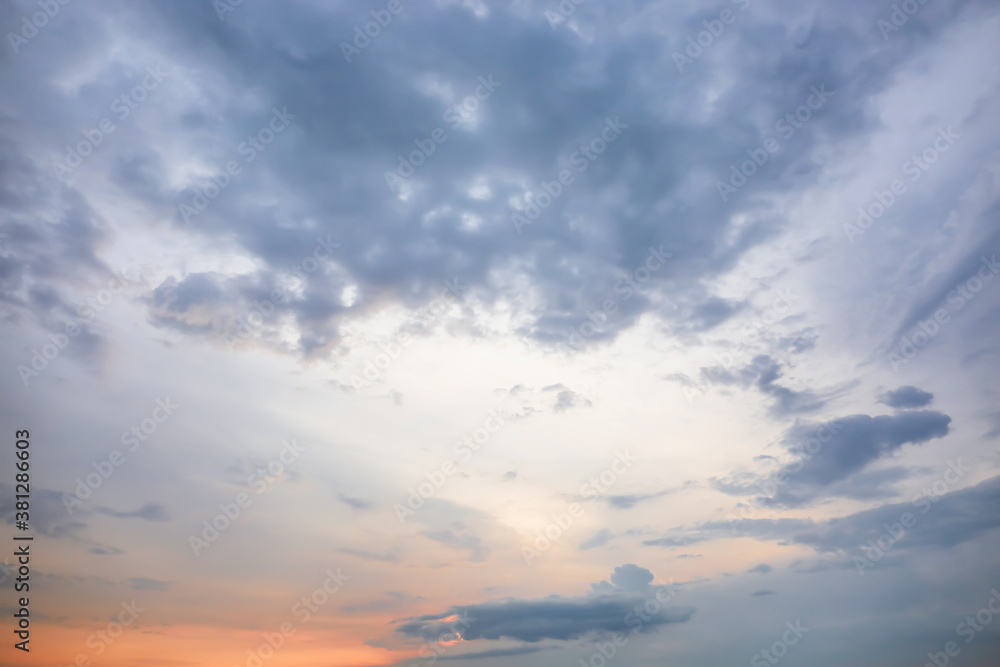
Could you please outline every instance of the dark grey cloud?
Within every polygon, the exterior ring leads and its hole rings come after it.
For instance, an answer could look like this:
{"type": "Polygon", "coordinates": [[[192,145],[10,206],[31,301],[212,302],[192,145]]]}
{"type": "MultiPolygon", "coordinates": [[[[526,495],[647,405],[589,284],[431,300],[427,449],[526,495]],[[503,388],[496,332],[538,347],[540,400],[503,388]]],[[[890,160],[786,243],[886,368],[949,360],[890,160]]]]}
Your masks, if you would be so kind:
{"type": "Polygon", "coordinates": [[[653,494],[640,494],[618,495],[608,496],[607,501],[610,506],[617,509],[628,509],[643,501],[654,499],[670,494],[672,491],[665,491],[653,494]]]}
{"type": "MultiPolygon", "coordinates": [[[[153,219],[172,220],[176,229],[231,244],[258,261],[255,269],[239,277],[198,270],[167,277],[149,296],[150,322],[192,336],[219,339],[259,301],[282,286],[282,275],[310,255],[318,237],[335,239],[341,248],[253,334],[281,350],[279,321],[297,333],[289,352],[323,355],[340,341],[342,324],[394,301],[415,309],[436,297],[444,279],[460,278],[485,305],[520,296],[525,281],[537,297],[520,303],[523,336],[558,345],[609,297],[619,302],[592,340],[611,339],[647,313],[659,315],[675,332],[702,333],[733,317],[745,304],[706,290],[705,281],[720,275],[788,224],[781,216],[761,210],[749,195],[783,192],[815,182],[822,151],[863,136],[882,122],[868,102],[894,80],[894,70],[943,29],[932,10],[919,13],[906,31],[883,44],[858,27],[874,25],[882,9],[855,2],[843,16],[816,19],[818,3],[783,7],[782,17],[806,24],[807,49],[764,13],[747,13],[732,37],[743,55],[727,62],[730,85],[717,90],[710,123],[700,111],[703,84],[698,76],[682,76],[668,88],[652,84],[647,72],[673,69],[672,52],[686,48],[685,20],[700,30],[702,13],[651,6],[646,21],[630,24],[629,38],[607,39],[595,50],[571,30],[551,30],[539,4],[534,12],[492,5],[485,21],[456,3],[404,13],[382,37],[349,64],[337,45],[361,17],[353,6],[243,5],[222,24],[210,4],[192,2],[138,3],[69,18],[37,39],[47,43],[3,72],[4,89],[35,89],[34,95],[13,98],[3,132],[8,145],[0,203],[27,219],[58,190],[60,198],[82,204],[87,186],[74,177],[54,191],[38,193],[39,171],[30,154],[60,155],[65,144],[78,139],[80,123],[95,125],[115,97],[133,86],[147,63],[107,65],[98,80],[77,94],[52,85],[71,64],[108,51],[109,12],[141,31],[150,54],[161,54],[170,77],[130,119],[80,169],[103,172],[124,195],[143,202],[153,219]],[[690,174],[719,174],[772,133],[771,125],[822,83],[836,95],[732,201],[722,202],[710,179],[694,187],[690,174]],[[243,160],[234,147],[265,125],[273,108],[286,109],[296,117],[198,216],[185,223],[177,209],[209,182],[206,174],[182,179],[156,139],[168,135],[177,153],[218,172],[229,159],[243,160]],[[523,234],[514,233],[509,204],[571,164],[568,156],[598,133],[609,116],[629,126],[523,234]],[[439,126],[449,137],[408,180],[406,200],[390,192],[384,174],[439,126]],[[470,122],[453,126],[444,116],[453,101],[472,93],[481,75],[501,82],[470,122]],[[674,256],[638,290],[616,292],[616,285],[644,263],[648,249],[669,242],[674,256]],[[348,306],[339,296],[347,286],[356,286],[357,299],[348,306]],[[490,189],[486,197],[469,194],[479,182],[490,189]],[[176,93],[182,84],[196,86],[190,96],[176,93]],[[435,90],[453,90],[454,99],[440,99],[435,90]],[[198,79],[183,79],[189,69],[205,73],[198,79]],[[663,115],[665,105],[690,112],[663,115]],[[619,193],[628,190],[629,206],[621,207],[619,193]]],[[[46,265],[100,267],[94,251],[106,231],[80,207],[58,241],[32,260],[30,252],[17,255],[31,270],[8,270],[5,275],[43,276],[46,265]]],[[[58,290],[48,302],[41,285],[22,307],[35,312],[58,310],[58,290]]],[[[630,19],[631,8],[613,6],[601,19],[611,25],[630,19]]],[[[709,73],[722,52],[710,52],[696,64],[709,73]]],[[[15,223],[5,234],[28,234],[15,223]]]]}
{"type": "Polygon", "coordinates": [[[684,535],[675,537],[671,536],[648,540],[645,540],[641,543],[647,546],[660,546],[670,548],[675,548],[689,545],[704,541],[704,538],[688,535],[684,535]]]}
{"type": "Polygon", "coordinates": [[[510,639],[533,643],[546,639],[569,640],[615,632],[631,633],[639,626],[639,631],[648,633],[663,625],[688,622],[695,610],[689,607],[666,607],[643,623],[635,623],[634,608],[656,593],[650,585],[654,577],[648,570],[629,563],[615,569],[610,578],[611,582],[604,581],[593,585],[593,592],[589,595],[573,597],[550,596],[542,599],[530,600],[509,599],[472,605],[455,606],[442,613],[407,619],[396,628],[397,632],[412,638],[433,639],[454,631],[452,617],[470,619],[461,631],[462,640],[491,639],[510,639]]]}
{"type": "Polygon", "coordinates": [[[746,388],[752,386],[774,399],[770,409],[771,414],[778,417],[816,412],[825,406],[828,399],[820,397],[810,390],[794,390],[776,382],[783,376],[782,365],[768,355],[756,355],[749,364],[733,372],[720,367],[707,367],[701,369],[703,378],[710,382],[726,385],[734,384],[746,388]]]}
{"type": "MultiPolygon", "coordinates": [[[[0,249],[0,322],[22,326],[33,325],[53,335],[66,335],[68,325],[77,327],[63,353],[72,358],[98,363],[106,350],[105,340],[95,331],[94,320],[78,295],[81,287],[90,292],[87,296],[95,297],[113,275],[111,270],[98,256],[98,249],[110,239],[107,226],[80,192],[55,184],[30,155],[31,148],[13,138],[16,125],[9,116],[0,117],[0,249]]],[[[29,365],[34,349],[26,349],[22,364],[29,365]]],[[[39,341],[38,347],[50,342],[44,335],[39,341]]]]}
{"type": "Polygon", "coordinates": [[[147,503],[136,510],[129,512],[124,512],[101,506],[96,508],[95,511],[100,514],[117,518],[136,518],[156,522],[168,521],[169,517],[165,507],[156,503],[147,503]]]}
{"type": "Polygon", "coordinates": [[[930,404],[934,396],[932,393],[908,385],[884,393],[879,396],[879,402],[894,408],[903,408],[908,409],[925,407],[930,404]]]}
{"type": "MultiPolygon", "coordinates": [[[[822,521],[807,519],[745,519],[737,524],[739,534],[784,544],[800,544],[809,546],[821,553],[860,553],[861,546],[886,534],[889,526],[899,524],[908,513],[914,523],[892,547],[894,554],[910,550],[951,548],[977,538],[1000,527],[1000,516],[993,510],[1000,502],[1000,477],[994,477],[972,486],[941,494],[921,495],[909,502],[886,504],[846,516],[822,521]]],[[[733,528],[728,521],[710,521],[686,532],[691,543],[733,536],[733,528]]],[[[798,566],[809,571],[826,568],[829,564],[805,563],[798,566]]],[[[851,561],[836,566],[853,567],[851,561]]]]}
{"type": "Polygon", "coordinates": [[[762,563],[755,566],[747,571],[749,573],[757,573],[766,574],[772,571],[773,567],[765,563],[762,563]]]}
{"type": "Polygon", "coordinates": [[[725,322],[741,311],[746,305],[745,303],[732,301],[713,296],[707,296],[686,312],[681,322],[673,326],[673,331],[678,334],[688,334],[708,331],[725,322]]]}
{"type": "Polygon", "coordinates": [[[649,586],[655,576],[648,570],[633,564],[626,564],[615,568],[610,577],[610,581],[613,586],[618,589],[631,592],[643,592],[649,590],[649,586]]]}
{"type": "Polygon", "coordinates": [[[904,514],[909,513],[915,517],[916,523],[893,548],[901,550],[925,548],[948,548],[964,543],[1000,526],[1000,516],[989,508],[996,508],[1000,502],[1000,477],[995,477],[973,486],[939,496],[930,496],[918,502],[888,504],[839,519],[834,519],[819,525],[816,530],[798,533],[793,538],[796,542],[812,546],[820,551],[854,551],[871,539],[878,539],[886,530],[884,523],[891,525],[899,522],[904,514]]]}
{"type": "Polygon", "coordinates": [[[751,596],[757,597],[764,596],[774,595],[777,593],[772,590],[768,590],[760,590],[752,592],[751,596]]]}
{"type": "Polygon", "coordinates": [[[906,471],[897,466],[875,471],[864,471],[866,467],[909,443],[918,444],[948,435],[951,417],[935,411],[923,410],[882,416],[852,415],[820,424],[797,424],[785,435],[784,444],[794,459],[769,475],[754,475],[741,470],[725,479],[711,481],[716,489],[726,494],[760,497],[765,505],[792,507],[807,504],[829,495],[859,498],[883,497],[892,493],[889,484],[906,478],[906,471]]]}
{"type": "MultiPolygon", "coordinates": [[[[759,393],[777,420],[816,415],[834,406],[830,375],[804,377],[804,368],[861,378],[849,354],[879,331],[866,311],[874,305],[899,339],[948,303],[949,291],[999,249],[993,173],[996,145],[990,134],[973,135],[974,117],[948,117],[960,104],[924,109],[910,102],[945,62],[939,45],[996,16],[996,3],[944,0],[924,4],[903,29],[883,41],[874,22],[890,15],[889,3],[794,1],[757,2],[681,77],[671,59],[720,7],[672,2],[585,2],[570,24],[551,30],[542,14],[558,0],[482,4],[489,16],[473,16],[474,0],[413,4],[354,62],[345,62],[338,45],[371,10],[346,3],[243,3],[222,23],[208,0],[109,2],[81,9],[73,2],[19,55],[0,48],[0,324],[57,333],[79,316],[80,300],[103,286],[112,257],[164,257],[170,264],[132,303],[147,319],[131,329],[87,321],[65,355],[94,364],[111,358],[122,333],[122,368],[149,323],[164,346],[222,340],[263,304],[267,316],[250,338],[285,354],[340,360],[347,328],[380,311],[404,307],[402,327],[422,334],[437,325],[478,338],[496,335],[487,321],[513,303],[512,326],[533,348],[560,345],[584,324],[599,322],[585,343],[607,343],[640,321],[682,342],[703,344],[753,309],[741,273],[782,259],[781,273],[836,254],[844,260],[816,267],[831,291],[809,296],[800,320],[786,319],[761,336],[751,365],[731,372],[731,383],[759,393]],[[951,122],[990,162],[943,163],[902,200],[848,253],[826,235],[837,220],[809,221],[794,200],[827,191],[851,208],[851,193],[827,189],[850,171],[839,157],[897,145],[899,109],[927,126],[951,122]],[[107,113],[110,100],[133,86],[150,60],[160,59],[171,78],[63,184],[52,178],[50,163],[107,113]],[[815,84],[835,91],[831,101],[726,203],[711,184],[772,133],[773,122],[798,105],[815,84]],[[542,186],[612,117],[629,127],[522,235],[510,225],[511,205],[542,186]],[[189,223],[177,213],[235,153],[235,146],[263,126],[274,107],[296,115],[291,125],[189,223]],[[448,139],[407,182],[405,197],[388,191],[384,173],[436,127],[446,127],[448,139]],[[442,113],[485,75],[503,82],[470,122],[451,128],[442,113]],[[446,318],[430,319],[425,311],[447,280],[467,285],[446,318]],[[672,256],[639,287],[628,286],[650,250],[665,244],[672,256]],[[323,242],[338,246],[300,282],[292,274],[323,242]],[[792,229],[803,248],[763,247],[792,229]],[[971,200],[983,205],[979,217],[964,214],[971,200]],[[844,364],[810,364],[819,353],[844,364]],[[617,312],[600,315],[609,299],[617,312]]],[[[806,460],[807,432],[790,431],[781,456],[755,459],[753,468],[784,473],[771,507],[799,507],[837,497],[868,501],[890,498],[915,471],[894,459],[908,448],[948,433],[948,416],[923,411],[916,418],[848,416],[845,430],[806,460]]],[[[641,602],[652,575],[635,566],[621,568],[585,596],[490,602],[476,633],[518,642],[600,635],[641,602]]],[[[995,366],[998,279],[934,339],[934,348],[961,339],[960,382],[943,376],[930,353],[921,352],[919,377],[940,377],[952,403],[976,390],[970,376],[995,366]]],[[[830,559],[792,567],[835,569],[842,553],[908,507],[903,503],[829,522],[787,518],[746,523],[748,535],[811,546],[830,559]]],[[[905,567],[908,549],[946,547],[994,530],[995,492],[940,499],[882,566],[905,567]]],[[[412,529],[444,566],[482,561],[496,548],[482,518],[459,525],[429,502],[412,529]]],[[[40,535],[76,538],[90,524],[131,526],[96,516],[164,520],[165,510],[82,509],[70,517],[55,493],[39,490],[31,518],[40,535]]],[[[886,624],[928,639],[911,614],[888,621],[860,598],[847,613],[865,609],[864,628],[836,622],[837,607],[817,588],[828,631],[887,637],[886,624]]],[[[512,419],[545,411],[573,420],[590,401],[578,388],[555,385],[534,392],[512,419]]],[[[672,558],[687,545],[732,534],[728,526],[641,536],[672,558]]],[[[492,648],[444,658],[545,663],[540,646],[492,648]]],[[[402,560],[393,547],[339,550],[376,572],[402,560]]],[[[722,491],[755,495],[770,475],[740,472],[718,483],[722,491]]],[[[796,658],[810,664],[858,663],[857,657],[822,651],[821,639],[796,658]]],[[[624,525],[573,538],[586,550],[635,533],[624,525]]],[[[622,510],[665,496],[654,483],[648,492],[604,497],[610,507],[622,510]]],[[[37,0],[0,3],[0,25],[15,27],[37,0]]],[[[390,595],[346,609],[378,614],[416,601],[390,595]]],[[[746,643],[742,626],[720,643],[714,618],[709,643],[756,649],[774,640],[746,643]]],[[[991,63],[989,54],[959,64],[965,78],[979,82],[991,63]]],[[[32,333],[11,345],[25,358],[45,335],[32,333]]],[[[432,615],[410,628],[419,638],[445,620],[432,615]]],[[[342,494],[338,500],[356,511],[372,507],[371,501],[342,494]]],[[[987,93],[977,92],[978,114],[996,115],[987,93]]],[[[734,601],[764,609],[792,594],[777,599],[734,601]]],[[[10,491],[4,489],[0,515],[10,522],[10,491]]],[[[874,652],[861,652],[861,662],[891,664],[874,652]]],[[[403,394],[390,389],[378,396],[402,406],[403,394]]],[[[976,609],[937,598],[938,609],[976,609]]],[[[123,553],[104,545],[89,549],[94,556],[123,553]]],[[[700,650],[701,662],[734,664],[700,650]]],[[[637,645],[620,662],[644,660],[637,645]]],[[[493,482],[511,465],[484,475],[493,482]]]]}

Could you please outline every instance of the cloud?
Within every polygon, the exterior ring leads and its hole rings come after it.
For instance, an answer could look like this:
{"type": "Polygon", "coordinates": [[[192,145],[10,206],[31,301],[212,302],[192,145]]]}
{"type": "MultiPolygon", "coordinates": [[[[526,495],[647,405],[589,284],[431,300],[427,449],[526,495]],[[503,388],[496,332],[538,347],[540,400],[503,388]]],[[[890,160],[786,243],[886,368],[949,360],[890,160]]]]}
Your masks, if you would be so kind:
{"type": "Polygon", "coordinates": [[[579,549],[583,551],[603,546],[609,542],[614,536],[610,530],[606,529],[602,529],[594,535],[580,544],[579,549]]]}
{"type": "Polygon", "coordinates": [[[888,504],[838,519],[834,519],[818,524],[814,530],[797,532],[792,538],[795,542],[811,546],[820,551],[854,551],[871,539],[878,539],[886,530],[884,524],[897,524],[904,513],[911,513],[917,522],[895,546],[893,551],[926,548],[948,548],[964,543],[1000,526],[1000,515],[990,509],[1000,506],[1000,477],[994,477],[979,484],[939,496],[930,495],[921,502],[888,504]]]}
{"type": "Polygon", "coordinates": [[[659,498],[677,492],[672,489],[655,493],[645,494],[609,495],[606,499],[609,506],[616,509],[628,509],[642,502],[659,498]]]}
{"type": "Polygon", "coordinates": [[[519,648],[499,649],[494,649],[485,651],[439,656],[437,660],[469,660],[526,655],[550,649],[554,647],[517,647],[519,648]]]}
{"type": "Polygon", "coordinates": [[[592,592],[588,595],[573,597],[550,596],[542,599],[530,600],[509,599],[472,605],[454,606],[442,613],[426,615],[406,620],[395,631],[409,637],[430,640],[453,631],[454,618],[469,619],[460,633],[463,641],[510,639],[533,643],[546,639],[569,640],[590,636],[599,636],[614,632],[632,632],[637,625],[641,632],[650,632],[662,625],[688,622],[695,610],[689,607],[667,607],[640,623],[633,622],[635,605],[644,603],[655,590],[649,586],[654,576],[649,571],[629,563],[615,569],[611,576],[611,583],[605,581],[592,585],[592,592]]]}
{"type": "MultiPolygon", "coordinates": [[[[61,493],[40,487],[34,486],[32,490],[30,521],[31,529],[41,534],[52,538],[74,537],[78,531],[87,526],[76,517],[86,516],[89,512],[77,510],[71,515],[67,513],[67,509],[63,502],[61,493]]],[[[0,481],[0,515],[7,524],[13,525],[15,521],[15,511],[14,486],[0,481]]]]}
{"type": "Polygon", "coordinates": [[[369,509],[375,506],[373,502],[348,496],[342,493],[338,493],[338,498],[340,501],[354,509],[369,509]]]}
{"type": "Polygon", "coordinates": [[[925,407],[930,404],[933,399],[933,394],[919,389],[912,386],[904,386],[894,390],[883,393],[879,398],[879,402],[894,408],[903,408],[908,409],[925,407]]]}
{"type": "MultiPolygon", "coordinates": [[[[770,126],[749,119],[745,85],[725,86],[713,101],[713,116],[727,131],[706,123],[699,92],[690,79],[668,90],[650,89],[643,73],[660,68],[678,46],[660,38],[662,25],[679,25],[673,10],[650,9],[657,18],[632,39],[608,39],[595,51],[569,30],[554,31],[525,19],[519,6],[491,7],[488,31],[461,6],[439,7],[394,24],[393,36],[352,64],[322,40],[358,19],[348,6],[240,7],[240,20],[226,21],[226,39],[220,39],[218,19],[209,8],[148,4],[129,16],[138,32],[158,28],[159,39],[146,45],[174,76],[169,85],[190,87],[190,94],[161,95],[142,125],[128,120],[134,142],[107,142],[86,166],[184,233],[225,243],[250,261],[243,273],[180,268],[159,284],[148,306],[152,324],[193,337],[220,340],[236,321],[283,284],[281,275],[310,255],[318,237],[335,239],[340,245],[254,332],[254,340],[297,355],[326,354],[343,341],[343,326],[393,302],[415,310],[438,296],[443,279],[458,279],[470,286],[467,299],[493,305],[531,292],[518,310],[520,334],[539,343],[558,344],[607,298],[617,297],[619,309],[603,323],[599,338],[612,339],[651,312],[682,333],[704,332],[725,322],[744,307],[743,300],[715,295],[704,284],[730,270],[748,252],[775,236],[788,221],[741,201],[722,202],[711,183],[695,186],[690,175],[718,173],[740,146],[760,145],[770,126]],[[520,202],[561,167],[573,168],[568,156],[618,115],[629,128],[550,206],[540,222],[517,234],[511,225],[511,202],[520,202]],[[178,211],[226,160],[237,157],[232,148],[266,123],[272,107],[287,108],[296,118],[198,217],[186,223],[178,211]],[[400,153],[437,126],[450,137],[395,193],[386,186],[385,171],[395,169],[400,153]],[[455,98],[470,93],[487,74],[501,83],[471,121],[452,127],[442,116],[455,98]],[[669,240],[675,256],[626,300],[614,287],[643,264],[648,248],[669,240]],[[698,226],[662,212],[682,202],[701,211],[698,226]],[[512,44],[545,67],[506,57],[512,44]],[[621,217],[620,193],[627,188],[631,209],[621,217]],[[183,160],[159,148],[167,135],[183,160]],[[678,111],[666,119],[659,110],[675,101],[678,111]],[[589,233],[580,235],[580,220],[596,221],[589,233]],[[289,52],[288,27],[294,26],[297,46],[289,52]],[[353,97],[349,108],[337,103],[344,90],[353,97]],[[254,90],[254,105],[239,97],[244,89],[254,90]],[[186,76],[194,57],[200,76],[186,76]],[[341,300],[344,290],[354,287],[354,300],[341,300]],[[477,34],[472,46],[455,35],[477,34]]],[[[801,104],[817,80],[845,92],[796,137],[796,151],[783,151],[753,179],[755,192],[768,193],[803,187],[819,177],[814,165],[827,148],[862,136],[878,122],[867,113],[866,100],[890,81],[894,64],[918,47],[904,37],[884,49],[884,66],[875,70],[852,58],[813,60],[803,48],[731,61],[731,80],[755,86],[753,118],[777,119],[801,104]],[[785,58],[791,74],[779,83],[761,81],[760,67],[774,57],[785,58]]],[[[55,86],[44,99],[24,95],[9,111],[11,117],[28,119],[11,135],[8,198],[26,221],[43,220],[29,194],[41,179],[28,158],[49,135],[69,137],[93,108],[55,86]],[[44,134],[34,118],[47,120],[44,134]]],[[[813,26],[812,43],[836,40],[848,50],[869,49],[867,40],[840,22],[813,26]]],[[[113,100],[116,91],[135,85],[129,67],[106,67],[87,93],[113,100]]],[[[104,53],[107,47],[88,40],[70,40],[48,66],[61,74],[57,65],[104,53]]],[[[99,239],[84,236],[82,244],[67,239],[58,249],[86,260],[99,239]]],[[[8,75],[10,89],[28,85],[39,73],[32,67],[8,75]]],[[[82,226],[66,230],[95,236],[101,227],[79,214],[82,226]]],[[[98,12],[87,31],[108,19],[98,12]]],[[[60,189],[66,199],[75,194],[74,184],[60,189]]],[[[471,308],[458,317],[474,319],[471,308]]]]}
{"type": "Polygon", "coordinates": [[[766,574],[772,571],[773,569],[769,564],[762,563],[746,571],[749,573],[757,573],[766,574]]]}
{"type": "Polygon", "coordinates": [[[468,558],[470,562],[479,563],[484,562],[490,558],[492,551],[482,543],[481,538],[469,527],[460,521],[455,521],[448,528],[436,530],[427,530],[419,532],[422,536],[445,545],[455,550],[468,551],[468,558]]]}
{"type": "Polygon", "coordinates": [[[168,521],[169,517],[164,506],[154,503],[147,503],[138,509],[131,512],[123,512],[104,507],[98,507],[95,511],[100,514],[117,518],[137,518],[149,521],[168,521]]]}
{"type": "Polygon", "coordinates": [[[631,592],[643,592],[648,590],[650,583],[654,580],[654,575],[648,570],[633,564],[625,564],[615,569],[610,577],[612,585],[618,589],[631,592]]]}
{"type": "Polygon", "coordinates": [[[127,579],[130,586],[133,590],[152,591],[162,591],[166,590],[171,586],[172,582],[153,579],[145,577],[138,577],[127,579]]]}
{"type": "Polygon", "coordinates": [[[577,406],[581,406],[586,407],[592,405],[590,400],[577,393],[568,390],[564,390],[559,392],[556,403],[553,409],[556,412],[563,412],[577,406]]]}
{"type": "Polygon", "coordinates": [[[339,553],[356,557],[368,561],[395,563],[399,563],[399,555],[393,552],[387,553],[380,553],[347,547],[343,547],[336,550],[339,553]]]}
{"type": "Polygon", "coordinates": [[[125,552],[115,547],[93,547],[88,549],[88,553],[99,555],[119,555],[125,552]]]}
{"type": "Polygon", "coordinates": [[[768,477],[738,472],[723,480],[712,480],[713,487],[725,494],[747,496],[764,494],[763,503],[774,506],[797,507],[813,502],[825,496],[871,498],[889,495],[888,484],[905,478],[906,471],[897,467],[858,475],[864,468],[908,443],[919,444],[948,434],[951,417],[935,411],[909,411],[887,416],[852,415],[821,424],[796,424],[785,436],[784,443],[794,458],[768,477]]]}
{"type": "Polygon", "coordinates": [[[574,407],[587,407],[592,405],[591,401],[582,395],[573,391],[561,384],[547,386],[542,388],[542,392],[556,392],[556,401],[552,408],[556,412],[563,412],[574,407]]]}
{"type": "Polygon", "coordinates": [[[717,384],[736,384],[744,388],[753,386],[774,400],[770,408],[771,415],[778,417],[816,412],[826,405],[827,399],[818,396],[809,390],[797,391],[776,383],[783,375],[781,365],[768,355],[758,355],[747,365],[733,373],[721,367],[706,367],[701,369],[703,378],[717,384]]]}
{"type": "Polygon", "coordinates": [[[675,324],[672,330],[678,334],[689,334],[707,331],[725,322],[744,308],[746,304],[742,302],[731,301],[714,296],[708,296],[703,298],[686,312],[683,321],[675,324]]]}
{"type": "Polygon", "coordinates": [[[775,595],[777,593],[772,590],[759,590],[751,593],[751,595],[756,597],[763,596],[775,595]]]}
{"type": "Polygon", "coordinates": [[[503,396],[505,415],[509,415],[513,419],[522,419],[537,413],[549,411],[556,413],[562,413],[575,408],[591,407],[592,403],[588,398],[561,383],[547,385],[539,389],[518,384],[508,390],[498,389],[497,393],[503,396]]]}
{"type": "Polygon", "coordinates": [[[784,351],[790,352],[792,354],[801,354],[815,349],[819,336],[811,332],[804,332],[798,335],[780,338],[777,343],[778,348],[784,351]]]}
{"type": "Polygon", "coordinates": [[[642,544],[648,546],[660,546],[670,548],[675,548],[689,545],[704,541],[704,538],[693,536],[683,536],[679,537],[666,537],[642,541],[642,544]]]}
{"type": "MultiPolygon", "coordinates": [[[[1000,527],[1000,516],[993,509],[1000,504],[1000,475],[972,486],[938,495],[931,492],[919,495],[910,502],[886,504],[849,515],[820,521],[795,518],[767,519],[745,519],[737,525],[739,534],[766,541],[810,546],[818,552],[859,553],[860,547],[870,540],[876,540],[887,532],[886,525],[893,526],[901,521],[904,514],[910,514],[915,520],[904,536],[893,544],[893,553],[917,550],[955,547],[1000,527]]],[[[728,521],[709,521],[685,532],[690,543],[733,537],[733,529],[728,521]]],[[[800,564],[797,571],[814,571],[827,568],[822,564],[800,564]]],[[[652,546],[655,540],[643,543],[652,546]]],[[[854,567],[849,561],[845,567],[854,567]]]]}

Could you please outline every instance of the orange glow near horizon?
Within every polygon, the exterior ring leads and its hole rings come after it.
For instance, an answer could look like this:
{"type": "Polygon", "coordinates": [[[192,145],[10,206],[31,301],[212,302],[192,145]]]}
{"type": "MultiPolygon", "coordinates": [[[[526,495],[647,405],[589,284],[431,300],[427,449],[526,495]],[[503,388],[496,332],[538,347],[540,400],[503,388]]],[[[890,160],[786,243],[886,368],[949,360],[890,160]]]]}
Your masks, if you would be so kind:
{"type": "Polygon", "coordinates": [[[32,627],[31,652],[25,653],[19,664],[25,667],[41,666],[52,667],[129,667],[149,661],[154,655],[157,664],[164,667],[202,665],[214,667],[245,667],[259,664],[251,659],[251,652],[258,656],[261,665],[268,667],[310,667],[320,663],[334,667],[367,667],[391,664],[411,656],[406,653],[370,647],[347,635],[339,637],[328,631],[298,629],[293,636],[285,638],[277,650],[270,651],[262,632],[193,626],[145,626],[126,630],[109,644],[102,644],[92,628],[68,628],[51,625],[40,624],[32,627]]]}

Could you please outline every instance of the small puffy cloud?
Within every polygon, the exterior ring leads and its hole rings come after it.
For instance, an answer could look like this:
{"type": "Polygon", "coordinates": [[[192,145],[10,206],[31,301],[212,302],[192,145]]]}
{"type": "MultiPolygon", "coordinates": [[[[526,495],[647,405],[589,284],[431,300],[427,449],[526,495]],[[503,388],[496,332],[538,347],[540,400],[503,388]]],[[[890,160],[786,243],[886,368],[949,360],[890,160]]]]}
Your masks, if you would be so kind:
{"type": "Polygon", "coordinates": [[[883,393],[879,398],[879,402],[894,408],[911,409],[924,407],[930,404],[934,397],[933,393],[927,392],[912,386],[904,386],[894,390],[883,393]]]}

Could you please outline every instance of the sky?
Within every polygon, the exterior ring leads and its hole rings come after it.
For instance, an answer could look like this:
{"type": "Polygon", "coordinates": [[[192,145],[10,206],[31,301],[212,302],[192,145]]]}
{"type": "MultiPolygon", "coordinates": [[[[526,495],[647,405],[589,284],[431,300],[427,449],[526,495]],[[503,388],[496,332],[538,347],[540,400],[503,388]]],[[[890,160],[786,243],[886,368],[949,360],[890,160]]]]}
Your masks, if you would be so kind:
{"type": "Polygon", "coordinates": [[[1000,5],[995,1],[590,0],[152,1],[15,0],[0,3],[0,376],[3,643],[0,665],[297,667],[714,666],[993,667],[1000,652],[1000,338],[1000,5]],[[19,590],[16,549],[30,544],[30,575],[19,590]],[[21,608],[29,609],[28,643],[17,647],[21,608]],[[15,483],[31,480],[24,518],[15,483]]]}

